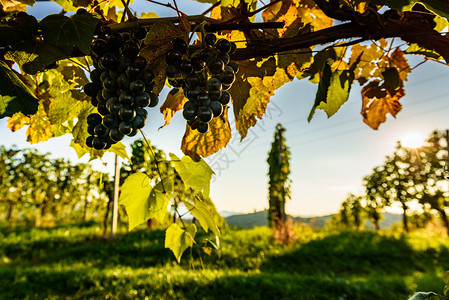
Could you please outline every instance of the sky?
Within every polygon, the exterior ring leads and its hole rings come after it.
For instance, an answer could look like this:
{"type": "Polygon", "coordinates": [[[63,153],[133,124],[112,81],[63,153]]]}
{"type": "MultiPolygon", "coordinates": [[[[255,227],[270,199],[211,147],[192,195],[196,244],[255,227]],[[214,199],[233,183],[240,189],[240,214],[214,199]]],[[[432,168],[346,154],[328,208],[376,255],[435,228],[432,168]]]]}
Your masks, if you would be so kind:
{"type": "MultiPolygon", "coordinates": [[[[379,130],[373,130],[363,123],[361,113],[361,89],[357,83],[353,84],[349,99],[334,116],[329,119],[323,111],[317,110],[311,122],[307,123],[307,117],[314,102],[317,86],[304,79],[300,81],[296,79],[277,90],[271,100],[263,120],[249,130],[248,137],[240,143],[236,135],[227,147],[216,154],[205,159],[216,173],[211,184],[211,197],[219,211],[246,213],[268,208],[268,165],[266,161],[273,140],[275,125],[280,122],[286,129],[286,143],[291,152],[291,198],[286,205],[287,213],[297,216],[314,216],[335,213],[349,193],[359,194],[363,193],[362,178],[370,173],[374,167],[383,163],[385,157],[393,152],[397,141],[410,134],[418,134],[424,138],[435,129],[444,130],[449,128],[449,66],[430,61],[413,70],[405,84],[406,95],[400,100],[403,106],[396,119],[389,115],[387,122],[381,125],[379,130]]],[[[180,147],[185,128],[185,121],[180,113],[176,114],[170,125],[158,130],[164,122],[159,107],[169,91],[165,87],[160,96],[160,103],[158,107],[150,109],[144,132],[154,145],[166,152],[182,156],[180,147]]],[[[12,134],[6,126],[6,119],[0,119],[0,144],[7,146],[34,147],[43,152],[50,152],[53,157],[64,157],[76,162],[87,162],[87,157],[78,160],[74,150],[68,146],[71,140],[70,136],[55,138],[43,143],[31,145],[26,142],[25,128],[12,134]]],[[[162,17],[175,15],[172,10],[142,1],[130,7],[138,11],[155,12],[162,17]]],[[[29,12],[39,18],[53,12],[60,12],[55,3],[38,2],[29,12]]],[[[201,13],[210,6],[192,1],[178,1],[179,9],[191,15],[201,13]]],[[[96,168],[108,171],[113,169],[114,155],[106,154],[102,162],[92,162],[96,168]]],[[[407,56],[411,68],[421,62],[424,58],[417,56],[407,56]]],[[[124,144],[129,148],[133,138],[124,138],[124,144]]]]}

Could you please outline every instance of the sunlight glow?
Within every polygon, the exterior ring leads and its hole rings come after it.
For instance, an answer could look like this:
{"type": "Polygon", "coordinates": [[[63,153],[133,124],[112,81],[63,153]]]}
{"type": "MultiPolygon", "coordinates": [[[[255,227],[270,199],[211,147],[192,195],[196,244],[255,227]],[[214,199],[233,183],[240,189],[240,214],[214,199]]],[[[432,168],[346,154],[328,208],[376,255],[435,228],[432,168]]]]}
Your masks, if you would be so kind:
{"type": "Polygon", "coordinates": [[[401,141],[402,146],[409,148],[417,148],[421,147],[424,143],[426,137],[422,134],[417,132],[410,132],[401,137],[400,139],[400,143],[401,141]]]}

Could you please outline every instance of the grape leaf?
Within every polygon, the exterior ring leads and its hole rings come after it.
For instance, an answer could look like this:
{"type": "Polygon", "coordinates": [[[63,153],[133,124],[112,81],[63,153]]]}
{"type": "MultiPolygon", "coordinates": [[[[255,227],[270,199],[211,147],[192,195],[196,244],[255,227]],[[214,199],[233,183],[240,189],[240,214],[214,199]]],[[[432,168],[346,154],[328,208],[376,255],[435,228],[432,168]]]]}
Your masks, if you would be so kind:
{"type": "Polygon", "coordinates": [[[107,151],[111,152],[115,154],[124,159],[130,160],[129,156],[126,150],[126,146],[123,143],[119,142],[117,143],[112,145],[107,151]]]}
{"type": "Polygon", "coordinates": [[[51,99],[50,107],[48,115],[49,121],[53,124],[59,125],[74,117],[78,116],[80,108],[80,101],[73,98],[70,92],[61,93],[58,97],[51,99]]]}
{"type": "Polygon", "coordinates": [[[421,3],[429,10],[440,16],[441,16],[449,20],[449,6],[446,1],[440,0],[372,0],[372,4],[382,5],[386,5],[391,8],[395,8],[401,10],[409,10],[417,3],[421,3]]]}
{"type": "Polygon", "coordinates": [[[82,52],[86,54],[90,52],[90,48],[95,28],[99,20],[89,13],[81,14],[80,15],[76,14],[70,17],[59,14],[50,15],[42,19],[40,23],[44,40],[62,49],[65,53],[70,54],[74,46],[78,47],[82,52]]]}
{"type": "Polygon", "coordinates": [[[47,141],[49,139],[54,136],[51,126],[51,124],[45,111],[44,103],[42,100],[39,104],[37,112],[30,119],[30,124],[26,131],[27,137],[27,141],[31,144],[47,141]]]}
{"type": "Polygon", "coordinates": [[[165,122],[164,125],[159,128],[160,129],[164,127],[170,123],[174,115],[177,111],[182,110],[184,104],[187,100],[188,99],[184,97],[183,89],[172,89],[168,94],[166,99],[164,103],[160,108],[160,112],[163,114],[165,122]]]}
{"type": "Polygon", "coordinates": [[[398,70],[400,79],[405,82],[407,79],[408,74],[411,72],[411,68],[410,68],[406,58],[404,56],[404,52],[402,51],[398,48],[397,47],[389,57],[388,55],[388,59],[390,67],[394,67],[398,70]]]}
{"type": "Polygon", "coordinates": [[[178,224],[174,223],[168,227],[166,231],[165,242],[165,248],[169,248],[173,252],[179,264],[182,255],[184,251],[188,248],[193,246],[194,240],[197,230],[195,224],[190,224],[183,230],[178,224]]]}
{"type": "Polygon", "coordinates": [[[0,118],[7,117],[5,116],[11,117],[14,113],[21,112],[27,115],[36,113],[38,106],[38,100],[28,88],[8,66],[4,61],[0,61],[0,90],[2,91],[0,97],[0,118]]]}
{"type": "Polygon", "coordinates": [[[171,160],[173,164],[175,169],[180,176],[186,188],[191,188],[196,191],[203,194],[204,197],[208,197],[210,190],[210,184],[211,178],[214,173],[208,164],[203,160],[201,160],[198,162],[193,161],[189,156],[184,156],[181,160],[177,157],[174,154],[170,153],[171,160]]]}
{"type": "Polygon", "coordinates": [[[16,112],[12,117],[8,118],[7,123],[8,128],[13,132],[14,132],[22,128],[23,126],[28,125],[29,125],[30,122],[30,118],[22,113],[20,112],[16,112]]]}
{"type": "Polygon", "coordinates": [[[167,208],[170,200],[170,196],[174,190],[174,183],[173,178],[169,177],[165,177],[155,185],[150,194],[148,199],[150,208],[149,218],[154,218],[161,223],[164,221],[167,212],[167,208]]]}
{"type": "Polygon", "coordinates": [[[220,117],[216,118],[213,118],[209,125],[210,126],[209,131],[203,134],[195,130],[190,129],[190,126],[186,125],[186,131],[183,137],[181,147],[182,152],[198,162],[202,157],[206,157],[217,152],[228,144],[231,138],[231,131],[226,108],[220,117]]]}
{"type": "Polygon", "coordinates": [[[360,62],[354,73],[355,73],[355,79],[360,79],[365,80],[369,78],[381,78],[381,70],[376,63],[377,61],[382,58],[384,54],[384,50],[387,45],[387,41],[384,39],[379,40],[380,46],[379,48],[376,43],[372,43],[370,47],[363,45],[357,44],[352,46],[351,50],[351,54],[349,62],[352,64],[360,57],[360,62]]]}
{"type": "Polygon", "coordinates": [[[151,215],[151,207],[149,197],[152,190],[149,177],[145,173],[136,172],[127,177],[121,188],[119,200],[119,204],[124,206],[128,217],[128,228],[131,230],[149,219],[151,215]]]}
{"type": "Polygon", "coordinates": [[[205,231],[211,230],[217,238],[220,234],[219,226],[224,222],[223,218],[219,215],[213,203],[209,198],[205,198],[200,196],[196,196],[192,202],[188,200],[184,199],[182,201],[188,210],[193,216],[197,218],[200,224],[205,231]]]}
{"type": "Polygon", "coordinates": [[[85,145],[85,141],[86,139],[89,135],[87,131],[87,116],[95,112],[95,107],[91,105],[92,104],[86,102],[81,104],[79,113],[77,117],[78,120],[76,124],[73,129],[72,133],[74,138],[74,143],[79,144],[87,149],[91,149],[85,145]]]}
{"type": "Polygon", "coordinates": [[[384,87],[386,86],[380,84],[380,81],[376,80],[369,83],[362,88],[362,109],[361,113],[363,117],[363,120],[367,125],[376,130],[380,125],[386,121],[386,115],[389,113],[395,117],[402,107],[398,100],[404,95],[404,90],[401,88],[397,89],[396,94],[392,94],[384,87]]]}
{"type": "Polygon", "coordinates": [[[437,60],[438,61],[443,60],[443,58],[441,55],[434,51],[421,47],[417,44],[412,43],[404,52],[410,54],[422,55],[429,59],[437,60]]]}

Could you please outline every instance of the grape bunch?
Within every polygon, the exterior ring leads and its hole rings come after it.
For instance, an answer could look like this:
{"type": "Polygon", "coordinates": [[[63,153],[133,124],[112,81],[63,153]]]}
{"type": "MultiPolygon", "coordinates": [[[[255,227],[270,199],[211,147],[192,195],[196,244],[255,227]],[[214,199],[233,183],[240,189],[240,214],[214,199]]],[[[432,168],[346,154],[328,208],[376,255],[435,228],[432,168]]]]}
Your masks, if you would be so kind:
{"type": "Polygon", "coordinates": [[[97,150],[106,149],[123,139],[125,135],[130,136],[136,135],[138,130],[144,127],[148,113],[144,108],[157,106],[158,96],[153,92],[154,82],[154,74],[151,70],[147,70],[147,60],[139,55],[142,41],[147,33],[145,28],[137,27],[128,33],[111,32],[94,40],[91,46],[93,64],[95,68],[90,74],[91,81],[84,86],[84,93],[91,97],[91,102],[97,109],[98,113],[90,114],[87,118],[87,130],[90,135],[86,140],[86,145],[97,150]]]}
{"type": "Polygon", "coordinates": [[[218,39],[212,32],[204,36],[204,48],[189,55],[189,46],[184,40],[178,39],[174,40],[172,49],[167,52],[166,57],[167,67],[166,74],[169,79],[168,82],[175,87],[182,87],[185,96],[188,100],[183,107],[183,115],[191,129],[196,129],[201,133],[206,133],[209,129],[209,123],[212,119],[220,116],[231,99],[230,95],[228,91],[235,79],[235,75],[238,71],[238,66],[235,62],[231,62],[229,55],[234,53],[236,49],[236,44],[225,39],[218,39]]]}

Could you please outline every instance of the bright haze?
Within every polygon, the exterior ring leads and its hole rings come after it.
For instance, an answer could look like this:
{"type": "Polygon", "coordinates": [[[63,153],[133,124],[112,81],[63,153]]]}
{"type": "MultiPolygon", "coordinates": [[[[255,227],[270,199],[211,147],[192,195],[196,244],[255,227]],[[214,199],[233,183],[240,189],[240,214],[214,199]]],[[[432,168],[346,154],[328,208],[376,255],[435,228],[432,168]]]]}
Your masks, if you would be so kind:
{"type": "MultiPolygon", "coordinates": [[[[408,137],[415,136],[414,144],[419,146],[419,140],[424,138],[435,129],[443,130],[449,128],[449,67],[429,61],[411,72],[405,85],[406,94],[400,101],[403,106],[396,119],[391,116],[376,132],[362,122],[360,88],[357,82],[353,84],[349,101],[329,120],[323,111],[317,110],[311,122],[307,123],[307,117],[314,102],[317,85],[309,83],[306,79],[293,81],[280,88],[271,99],[265,118],[249,131],[247,138],[241,142],[234,125],[232,142],[217,154],[205,159],[216,173],[211,189],[211,196],[219,211],[250,212],[267,208],[268,168],[266,161],[273,137],[275,125],[279,122],[286,128],[286,143],[291,152],[290,164],[292,185],[291,192],[292,198],[286,205],[288,214],[305,216],[335,213],[348,193],[363,193],[362,178],[370,173],[373,168],[382,163],[386,155],[391,154],[398,139],[405,144],[408,137]]],[[[185,127],[185,121],[180,113],[176,114],[171,124],[163,129],[157,130],[164,122],[158,107],[149,109],[149,116],[144,131],[154,145],[162,150],[181,156],[180,146],[185,127]]],[[[70,137],[61,137],[36,145],[30,145],[26,142],[25,129],[12,134],[6,126],[6,119],[1,119],[0,124],[1,143],[6,146],[35,147],[42,152],[49,152],[55,157],[65,157],[78,162],[75,151],[69,147],[70,137]]],[[[155,12],[162,17],[177,15],[175,11],[145,2],[139,2],[131,7],[138,11],[155,12]]],[[[200,14],[210,6],[192,1],[179,1],[179,9],[190,15],[200,14]]],[[[56,4],[45,2],[28,11],[39,19],[50,13],[57,13],[61,10],[56,4]]],[[[98,161],[93,164],[100,169],[113,170],[113,155],[107,154],[103,161],[107,166],[98,161]]],[[[418,56],[406,56],[412,68],[424,59],[418,56]]],[[[160,95],[160,104],[164,101],[168,91],[166,87],[160,95]]],[[[134,140],[126,137],[123,142],[128,146],[134,140]]]]}

